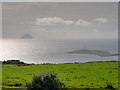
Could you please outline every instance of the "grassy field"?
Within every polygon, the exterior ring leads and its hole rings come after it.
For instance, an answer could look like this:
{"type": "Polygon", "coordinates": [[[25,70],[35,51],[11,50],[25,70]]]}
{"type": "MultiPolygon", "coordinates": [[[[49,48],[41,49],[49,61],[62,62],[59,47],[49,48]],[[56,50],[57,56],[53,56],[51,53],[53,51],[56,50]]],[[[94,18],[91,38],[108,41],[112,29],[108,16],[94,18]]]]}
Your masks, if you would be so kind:
{"type": "Polygon", "coordinates": [[[69,88],[87,88],[87,87],[91,88],[95,88],[106,87],[107,82],[112,84],[114,88],[118,88],[118,62],[93,62],[91,63],[82,63],[64,64],[49,64],[41,65],[43,64],[37,65],[21,66],[6,64],[8,65],[2,65],[2,81],[3,87],[20,87],[24,88],[26,82],[30,82],[32,78],[33,74],[40,73],[44,71],[55,71],[53,72],[58,73],[58,78],[64,82],[67,86],[69,88]]]}

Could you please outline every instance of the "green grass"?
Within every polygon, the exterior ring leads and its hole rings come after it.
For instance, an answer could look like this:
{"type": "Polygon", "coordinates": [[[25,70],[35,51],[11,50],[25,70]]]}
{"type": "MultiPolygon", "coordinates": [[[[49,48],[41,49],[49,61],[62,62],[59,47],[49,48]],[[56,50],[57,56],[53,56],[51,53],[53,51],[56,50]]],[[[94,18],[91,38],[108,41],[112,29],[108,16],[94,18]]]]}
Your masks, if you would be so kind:
{"type": "Polygon", "coordinates": [[[92,63],[83,63],[65,64],[54,64],[36,65],[22,66],[12,65],[6,64],[8,65],[2,65],[2,81],[3,87],[7,87],[6,88],[15,86],[15,84],[21,85],[19,86],[21,87],[25,87],[25,83],[31,81],[33,74],[40,73],[44,71],[55,71],[53,72],[58,73],[58,78],[64,82],[68,87],[69,88],[87,88],[87,87],[91,88],[95,88],[106,87],[107,82],[112,84],[114,88],[118,88],[118,62],[94,62],[92,63]]]}

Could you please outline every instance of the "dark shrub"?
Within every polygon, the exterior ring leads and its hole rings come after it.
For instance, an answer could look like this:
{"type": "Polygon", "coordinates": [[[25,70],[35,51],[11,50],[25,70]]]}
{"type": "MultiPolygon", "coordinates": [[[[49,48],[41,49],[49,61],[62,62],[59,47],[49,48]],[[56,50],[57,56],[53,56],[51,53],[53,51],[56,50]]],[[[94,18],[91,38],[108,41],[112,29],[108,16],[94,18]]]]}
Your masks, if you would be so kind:
{"type": "Polygon", "coordinates": [[[107,82],[107,87],[104,88],[106,89],[110,89],[115,90],[115,89],[112,84],[108,83],[107,82]]]}
{"type": "Polygon", "coordinates": [[[57,77],[57,74],[53,72],[42,72],[41,74],[37,74],[33,75],[33,79],[32,79],[31,83],[26,83],[27,89],[30,90],[36,90],[41,89],[44,90],[42,89],[47,90],[51,90],[57,88],[65,88],[65,84],[60,81],[57,77]]]}

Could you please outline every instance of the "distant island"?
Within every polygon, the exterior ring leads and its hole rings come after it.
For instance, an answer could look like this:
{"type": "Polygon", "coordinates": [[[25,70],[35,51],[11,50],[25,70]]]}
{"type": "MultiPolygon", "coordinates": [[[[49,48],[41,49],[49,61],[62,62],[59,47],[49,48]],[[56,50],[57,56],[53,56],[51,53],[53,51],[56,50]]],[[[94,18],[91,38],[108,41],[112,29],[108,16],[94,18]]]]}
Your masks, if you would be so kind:
{"type": "Polygon", "coordinates": [[[67,52],[67,53],[72,54],[91,54],[101,56],[101,57],[114,56],[120,55],[120,54],[108,52],[107,51],[93,50],[88,50],[85,49],[81,50],[75,50],[71,52],[67,52]]]}
{"type": "Polygon", "coordinates": [[[26,34],[21,37],[23,39],[32,39],[33,38],[30,34],[26,34]]]}

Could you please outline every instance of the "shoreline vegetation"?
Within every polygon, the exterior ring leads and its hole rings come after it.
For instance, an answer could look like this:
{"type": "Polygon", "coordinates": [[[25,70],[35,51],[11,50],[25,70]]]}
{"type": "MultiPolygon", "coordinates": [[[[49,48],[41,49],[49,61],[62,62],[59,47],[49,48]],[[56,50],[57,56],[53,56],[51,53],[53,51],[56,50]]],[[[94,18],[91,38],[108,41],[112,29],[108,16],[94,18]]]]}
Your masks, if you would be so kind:
{"type": "Polygon", "coordinates": [[[68,88],[104,88],[108,86],[106,85],[110,85],[114,88],[118,88],[118,67],[120,67],[118,63],[118,61],[105,61],[91,62],[81,63],[77,62],[73,63],[55,64],[48,63],[40,64],[28,64],[23,62],[19,60],[8,60],[6,61],[2,61],[2,87],[5,88],[27,88],[25,85],[26,82],[30,82],[32,80],[32,76],[35,74],[38,74],[45,71],[53,71],[58,74],[58,78],[64,82],[68,88]]]}

